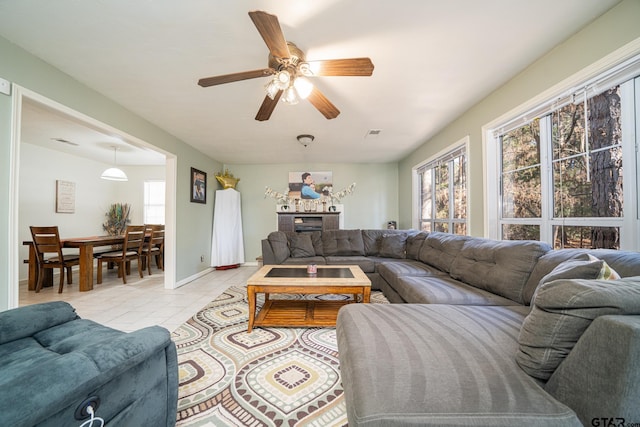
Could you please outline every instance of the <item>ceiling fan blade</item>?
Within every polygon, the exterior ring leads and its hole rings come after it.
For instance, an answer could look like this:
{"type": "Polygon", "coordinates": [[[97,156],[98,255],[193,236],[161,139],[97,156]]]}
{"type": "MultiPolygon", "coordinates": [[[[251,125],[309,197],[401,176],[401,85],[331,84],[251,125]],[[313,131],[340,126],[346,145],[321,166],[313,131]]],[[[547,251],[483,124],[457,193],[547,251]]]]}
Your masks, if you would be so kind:
{"type": "Polygon", "coordinates": [[[341,113],[318,89],[314,87],[307,99],[310,101],[313,106],[317,109],[328,119],[332,119],[337,117],[341,113]]]}
{"type": "Polygon", "coordinates": [[[374,68],[374,66],[370,58],[352,58],[348,59],[336,59],[328,60],[308,61],[310,73],[314,76],[371,76],[374,68]]]}
{"type": "Polygon", "coordinates": [[[249,15],[273,56],[277,58],[289,58],[290,54],[288,46],[278,20],[277,16],[261,11],[251,11],[249,15]]]}
{"type": "Polygon", "coordinates": [[[264,100],[254,120],[261,121],[265,121],[269,119],[277,104],[283,92],[282,89],[276,93],[273,100],[267,95],[264,100]]]}
{"type": "Polygon", "coordinates": [[[265,69],[255,70],[236,73],[211,77],[203,78],[198,81],[199,86],[206,87],[228,83],[238,81],[268,76],[273,74],[276,72],[271,68],[267,68],[265,69]]]}

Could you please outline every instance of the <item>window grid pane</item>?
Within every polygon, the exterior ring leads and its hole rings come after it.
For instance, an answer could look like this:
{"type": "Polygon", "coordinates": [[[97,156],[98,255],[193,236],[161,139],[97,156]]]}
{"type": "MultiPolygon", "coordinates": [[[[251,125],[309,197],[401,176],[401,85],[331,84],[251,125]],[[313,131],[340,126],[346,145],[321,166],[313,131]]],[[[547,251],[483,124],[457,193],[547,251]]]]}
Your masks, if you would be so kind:
{"type": "Polygon", "coordinates": [[[449,218],[449,198],[450,194],[449,181],[449,169],[448,164],[444,164],[435,168],[435,177],[436,191],[435,208],[436,218],[440,219],[449,218]]]}
{"type": "Polygon", "coordinates": [[[418,170],[420,200],[419,201],[419,228],[424,231],[432,231],[451,232],[457,234],[466,234],[467,229],[466,224],[467,211],[466,206],[466,156],[463,148],[459,148],[442,157],[441,161],[437,159],[418,170]]]}
{"type": "Polygon", "coordinates": [[[585,102],[565,106],[552,113],[553,179],[554,192],[553,214],[555,218],[591,217],[596,218],[621,217],[623,212],[622,151],[622,133],[620,87],[617,86],[588,99],[586,103],[588,116],[585,118],[585,102]]]}
{"type": "Polygon", "coordinates": [[[165,181],[144,181],[144,222],[147,224],[165,224],[165,181]]]}
{"type": "Polygon", "coordinates": [[[525,239],[546,240],[558,248],[620,248],[620,227],[602,225],[602,219],[623,218],[623,138],[621,90],[619,85],[589,98],[566,104],[538,120],[508,132],[500,136],[501,148],[501,238],[512,240],[525,239]],[[574,222],[570,225],[552,225],[548,223],[561,221],[574,222]],[[549,151],[550,158],[541,163],[541,154],[549,151]],[[545,236],[540,235],[545,229],[545,236]]]}
{"type": "Polygon", "coordinates": [[[604,249],[620,249],[620,227],[614,227],[576,226],[553,226],[554,244],[554,249],[571,248],[604,249]]]}
{"type": "MultiPolygon", "coordinates": [[[[453,193],[454,208],[453,217],[457,219],[466,219],[466,166],[465,157],[461,156],[453,160],[454,181],[454,189],[453,193]]],[[[457,232],[454,234],[462,234],[457,232]]]]}

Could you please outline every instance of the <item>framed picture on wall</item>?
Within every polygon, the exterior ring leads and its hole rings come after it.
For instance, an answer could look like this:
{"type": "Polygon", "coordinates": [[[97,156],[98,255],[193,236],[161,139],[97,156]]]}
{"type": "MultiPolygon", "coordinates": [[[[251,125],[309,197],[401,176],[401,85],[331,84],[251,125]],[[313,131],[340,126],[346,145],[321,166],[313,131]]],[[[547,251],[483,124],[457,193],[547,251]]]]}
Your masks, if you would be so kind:
{"type": "Polygon", "coordinates": [[[198,203],[206,204],[207,176],[205,172],[199,170],[192,167],[191,170],[191,202],[198,203]]]}
{"type": "Polygon", "coordinates": [[[301,171],[297,171],[295,172],[289,172],[288,182],[289,190],[289,197],[292,199],[319,199],[323,196],[328,196],[332,188],[332,171],[313,172],[301,171]]]}
{"type": "Polygon", "coordinates": [[[75,194],[76,184],[73,182],[61,180],[56,180],[56,213],[75,213],[75,194]]]}

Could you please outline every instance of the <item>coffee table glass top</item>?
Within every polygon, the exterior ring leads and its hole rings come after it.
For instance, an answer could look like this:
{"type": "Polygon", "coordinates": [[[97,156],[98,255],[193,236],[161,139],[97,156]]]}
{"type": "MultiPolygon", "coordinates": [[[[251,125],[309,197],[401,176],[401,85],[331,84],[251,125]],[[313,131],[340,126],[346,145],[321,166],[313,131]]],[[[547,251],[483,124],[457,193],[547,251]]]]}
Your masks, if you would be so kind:
{"type": "Polygon", "coordinates": [[[264,277],[283,278],[298,278],[307,277],[330,278],[355,278],[349,268],[332,268],[328,269],[322,268],[318,268],[316,274],[308,274],[306,268],[272,268],[264,277]]]}

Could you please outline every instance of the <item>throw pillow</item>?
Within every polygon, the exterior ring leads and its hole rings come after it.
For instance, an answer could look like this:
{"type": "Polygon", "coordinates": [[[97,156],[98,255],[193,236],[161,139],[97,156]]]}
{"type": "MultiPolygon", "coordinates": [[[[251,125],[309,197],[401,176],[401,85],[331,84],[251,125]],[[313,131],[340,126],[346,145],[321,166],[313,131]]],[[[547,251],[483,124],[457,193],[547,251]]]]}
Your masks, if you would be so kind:
{"type": "Polygon", "coordinates": [[[290,236],[290,244],[291,256],[295,258],[310,257],[315,256],[315,252],[312,241],[311,236],[307,233],[296,233],[290,236]]]}
{"type": "Polygon", "coordinates": [[[594,256],[588,255],[589,259],[593,261],[602,261],[602,266],[597,279],[609,280],[613,280],[620,279],[620,275],[603,260],[600,260],[594,256]]]}
{"type": "Polygon", "coordinates": [[[531,376],[547,381],[559,365],[571,351],[578,340],[594,319],[603,315],[631,315],[640,314],[640,277],[630,277],[625,279],[609,280],[562,279],[542,283],[535,296],[533,309],[523,322],[518,339],[519,347],[516,356],[516,360],[520,367],[531,376]]]}
{"type": "Polygon", "coordinates": [[[320,231],[314,231],[308,234],[310,234],[310,235],[314,250],[315,254],[315,256],[324,256],[322,237],[322,232],[320,231]]]}
{"type": "Polygon", "coordinates": [[[406,257],[406,249],[405,244],[408,237],[404,234],[386,234],[381,237],[380,242],[379,256],[387,258],[401,258],[401,259],[406,257]]]}
{"type": "Polygon", "coordinates": [[[596,259],[585,253],[583,253],[559,264],[549,273],[542,278],[539,283],[539,286],[552,281],[562,279],[597,279],[602,269],[603,265],[602,261],[596,259]]]}
{"type": "Polygon", "coordinates": [[[289,244],[287,236],[284,232],[280,231],[271,232],[268,236],[268,240],[272,248],[274,255],[276,264],[280,264],[290,256],[290,251],[289,244]]]}
{"type": "Polygon", "coordinates": [[[541,279],[532,298],[531,303],[532,308],[538,291],[543,284],[562,279],[599,279],[610,280],[619,279],[620,277],[606,262],[595,257],[589,254],[584,253],[576,256],[559,264],[549,273],[541,279]]]}
{"type": "Polygon", "coordinates": [[[419,232],[419,233],[408,236],[406,243],[406,257],[411,259],[418,260],[419,256],[420,249],[424,241],[427,237],[429,233],[423,232],[419,232]]]}

